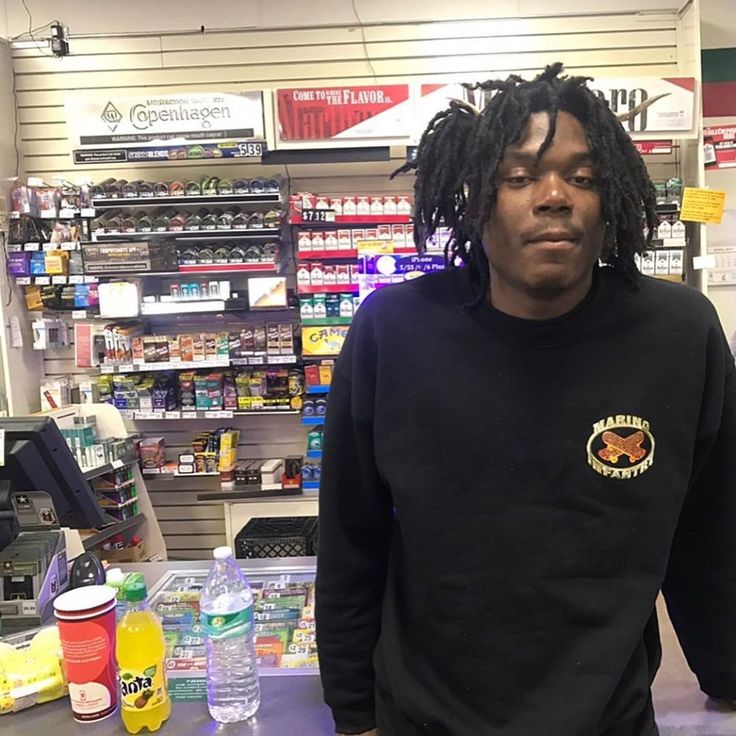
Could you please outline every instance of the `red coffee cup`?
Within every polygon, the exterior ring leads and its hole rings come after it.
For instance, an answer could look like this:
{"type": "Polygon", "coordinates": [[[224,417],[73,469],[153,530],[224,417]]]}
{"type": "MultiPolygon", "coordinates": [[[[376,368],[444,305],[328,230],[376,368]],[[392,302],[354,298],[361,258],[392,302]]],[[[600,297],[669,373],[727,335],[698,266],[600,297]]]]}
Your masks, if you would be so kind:
{"type": "Polygon", "coordinates": [[[54,603],[55,610],[69,685],[70,700],[75,720],[79,722],[100,721],[116,712],[118,705],[117,674],[115,656],[116,617],[115,613],[116,591],[109,586],[89,586],[72,590],[59,596],[54,603]]]}

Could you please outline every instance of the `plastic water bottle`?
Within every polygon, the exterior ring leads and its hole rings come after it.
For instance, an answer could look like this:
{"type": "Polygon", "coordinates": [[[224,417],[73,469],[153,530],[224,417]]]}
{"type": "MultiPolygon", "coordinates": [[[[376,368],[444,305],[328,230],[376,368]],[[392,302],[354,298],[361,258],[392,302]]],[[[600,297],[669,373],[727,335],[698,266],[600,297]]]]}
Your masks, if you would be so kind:
{"type": "Polygon", "coordinates": [[[244,720],[254,715],[260,706],[260,691],[255,650],[253,604],[253,597],[249,584],[233,557],[230,547],[219,547],[214,550],[214,564],[204,584],[200,599],[200,618],[206,637],[208,704],[210,714],[215,721],[222,723],[230,723],[244,720]]]}

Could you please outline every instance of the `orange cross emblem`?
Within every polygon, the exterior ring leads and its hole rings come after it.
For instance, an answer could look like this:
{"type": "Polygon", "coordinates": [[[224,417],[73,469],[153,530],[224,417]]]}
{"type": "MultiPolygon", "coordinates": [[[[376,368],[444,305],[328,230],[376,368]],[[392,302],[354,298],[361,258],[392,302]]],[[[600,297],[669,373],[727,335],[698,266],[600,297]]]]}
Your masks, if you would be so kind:
{"type": "Polygon", "coordinates": [[[616,464],[621,456],[626,455],[632,464],[641,460],[646,456],[647,452],[641,445],[645,438],[643,431],[637,431],[628,437],[624,438],[611,431],[603,432],[602,440],[606,445],[606,447],[598,451],[599,457],[605,461],[616,464]]]}

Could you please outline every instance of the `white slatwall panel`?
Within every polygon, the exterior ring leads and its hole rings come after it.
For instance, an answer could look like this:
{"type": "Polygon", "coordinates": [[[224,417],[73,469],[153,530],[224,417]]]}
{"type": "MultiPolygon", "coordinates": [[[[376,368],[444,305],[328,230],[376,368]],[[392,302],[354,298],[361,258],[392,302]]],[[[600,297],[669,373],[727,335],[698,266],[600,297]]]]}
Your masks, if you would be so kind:
{"type": "MultiPolygon", "coordinates": [[[[410,190],[411,179],[386,180],[387,175],[400,164],[403,150],[392,149],[392,161],[360,164],[293,165],[266,172],[259,166],[237,162],[174,162],[164,167],[154,163],[132,168],[72,169],[63,102],[77,92],[104,96],[190,92],[207,90],[227,92],[295,85],[353,84],[411,79],[475,81],[516,72],[531,76],[547,63],[562,60],[571,72],[600,77],[622,75],[673,75],[677,73],[677,31],[672,17],[623,14],[593,16],[380,24],[364,26],[365,46],[357,26],[339,26],[135,37],[71,38],[72,56],[56,60],[34,50],[17,50],[14,59],[24,171],[50,180],[53,175],[136,178],[141,177],[171,179],[213,170],[247,177],[265,173],[288,176],[292,191],[311,190],[328,194],[398,192],[410,190]]],[[[201,558],[212,547],[225,542],[222,503],[196,501],[198,494],[217,490],[208,479],[148,480],[151,497],[159,515],[171,559],[201,558]]],[[[295,416],[233,419],[241,429],[240,458],[256,458],[303,453],[306,433],[295,416]]],[[[172,459],[204,424],[190,421],[178,424],[142,422],[135,428],[149,435],[164,434],[172,459]]],[[[45,367],[48,374],[83,372],[73,366],[73,352],[46,355],[45,367]]],[[[652,173],[661,178],[672,175],[671,164],[661,163],[652,173]]]]}

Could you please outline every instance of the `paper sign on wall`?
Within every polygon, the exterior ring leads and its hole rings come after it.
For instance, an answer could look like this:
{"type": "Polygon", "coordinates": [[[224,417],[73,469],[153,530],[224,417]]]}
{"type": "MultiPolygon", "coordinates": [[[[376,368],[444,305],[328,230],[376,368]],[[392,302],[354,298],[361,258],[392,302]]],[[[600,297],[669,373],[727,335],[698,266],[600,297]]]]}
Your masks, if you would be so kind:
{"type": "Polygon", "coordinates": [[[706,170],[736,168],[736,125],[718,126],[705,127],[703,132],[704,138],[704,158],[706,170]]]}
{"type": "Polygon", "coordinates": [[[720,224],[723,216],[725,205],[725,191],[688,187],[684,188],[680,217],[681,221],[720,224]]]}

